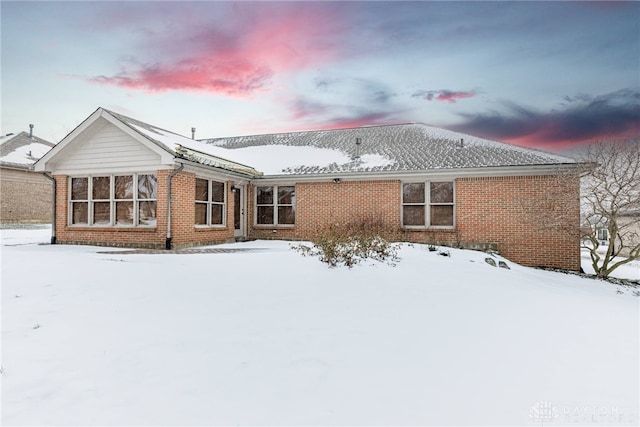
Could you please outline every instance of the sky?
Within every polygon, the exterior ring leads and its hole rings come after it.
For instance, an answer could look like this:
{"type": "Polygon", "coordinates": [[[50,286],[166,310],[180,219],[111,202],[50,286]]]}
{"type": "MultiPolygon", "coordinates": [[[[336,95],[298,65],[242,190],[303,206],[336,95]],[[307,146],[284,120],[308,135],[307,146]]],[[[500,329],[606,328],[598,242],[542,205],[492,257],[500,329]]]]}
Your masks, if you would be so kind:
{"type": "Polygon", "coordinates": [[[596,139],[610,139],[640,135],[640,2],[391,2],[249,1],[44,2],[1,0],[1,134],[28,130],[31,122],[37,136],[57,143],[100,106],[186,136],[196,127],[196,138],[204,138],[417,122],[491,139],[556,152],[596,139]]]}

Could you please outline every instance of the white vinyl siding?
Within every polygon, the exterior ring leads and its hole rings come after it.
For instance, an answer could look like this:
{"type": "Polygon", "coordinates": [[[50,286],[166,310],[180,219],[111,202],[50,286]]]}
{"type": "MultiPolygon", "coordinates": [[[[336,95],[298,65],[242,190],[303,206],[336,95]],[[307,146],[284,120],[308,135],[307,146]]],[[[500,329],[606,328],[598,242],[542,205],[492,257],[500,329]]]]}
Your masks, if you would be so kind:
{"type": "Polygon", "coordinates": [[[157,170],[161,162],[161,156],[112,124],[106,124],[71,150],[56,167],[60,172],[70,175],[77,173],[93,173],[135,170],[157,170]]]}

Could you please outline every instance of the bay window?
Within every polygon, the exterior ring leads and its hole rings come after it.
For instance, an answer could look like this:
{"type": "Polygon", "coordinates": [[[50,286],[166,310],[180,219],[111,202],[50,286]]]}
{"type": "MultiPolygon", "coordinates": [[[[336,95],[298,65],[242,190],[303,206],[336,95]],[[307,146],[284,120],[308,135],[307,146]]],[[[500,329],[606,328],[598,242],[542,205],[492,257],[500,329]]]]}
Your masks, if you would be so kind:
{"type": "Polygon", "coordinates": [[[404,183],[402,195],[402,214],[403,226],[408,227],[454,227],[454,182],[450,181],[436,182],[432,182],[404,183]]]}
{"type": "Polygon", "coordinates": [[[105,226],[156,226],[157,190],[157,176],[153,174],[130,174],[128,175],[108,175],[77,177],[70,177],[70,225],[105,226]]]}

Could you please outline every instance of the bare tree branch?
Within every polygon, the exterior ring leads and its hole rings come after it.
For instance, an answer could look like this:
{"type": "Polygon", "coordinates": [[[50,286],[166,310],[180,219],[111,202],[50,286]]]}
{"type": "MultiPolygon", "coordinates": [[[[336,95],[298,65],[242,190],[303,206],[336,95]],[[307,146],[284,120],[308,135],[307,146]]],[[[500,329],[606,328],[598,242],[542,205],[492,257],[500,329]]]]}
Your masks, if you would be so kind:
{"type": "Polygon", "coordinates": [[[607,277],[618,267],[640,258],[640,137],[622,141],[594,143],[587,147],[581,160],[592,165],[582,179],[581,200],[582,222],[582,247],[588,249],[594,270],[598,276],[607,277]],[[606,230],[608,234],[604,250],[597,234],[599,230],[606,230]]]}

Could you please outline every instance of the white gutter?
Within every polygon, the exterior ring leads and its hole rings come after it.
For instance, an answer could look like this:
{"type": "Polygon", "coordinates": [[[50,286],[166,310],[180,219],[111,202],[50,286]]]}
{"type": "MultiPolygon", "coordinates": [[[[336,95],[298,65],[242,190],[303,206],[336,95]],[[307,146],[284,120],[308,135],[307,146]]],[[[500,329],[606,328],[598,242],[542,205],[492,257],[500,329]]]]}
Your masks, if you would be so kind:
{"type": "Polygon", "coordinates": [[[557,174],[563,171],[581,170],[585,164],[577,163],[565,164],[534,165],[526,166],[513,166],[440,169],[395,171],[349,172],[343,172],[335,171],[324,173],[267,175],[254,177],[253,179],[260,182],[279,181],[293,182],[332,181],[336,178],[343,180],[396,180],[417,179],[421,177],[454,177],[458,178],[471,177],[523,176],[553,174],[557,174]]]}
{"type": "Polygon", "coordinates": [[[236,179],[237,178],[243,180],[251,180],[257,176],[249,173],[235,171],[217,166],[207,165],[185,158],[177,157],[175,161],[188,166],[205,170],[209,172],[215,171],[217,173],[225,177],[236,179]]]}

